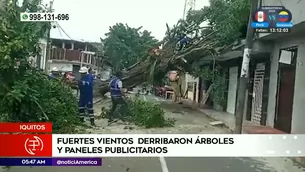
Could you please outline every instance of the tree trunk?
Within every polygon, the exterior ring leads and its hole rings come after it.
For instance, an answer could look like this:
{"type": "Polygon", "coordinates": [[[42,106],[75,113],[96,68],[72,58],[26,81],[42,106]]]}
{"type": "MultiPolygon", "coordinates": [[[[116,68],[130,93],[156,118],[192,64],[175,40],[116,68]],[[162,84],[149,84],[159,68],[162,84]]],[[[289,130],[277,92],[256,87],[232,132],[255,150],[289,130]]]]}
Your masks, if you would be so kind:
{"type": "MultiPolygon", "coordinates": [[[[185,69],[187,66],[191,65],[194,61],[206,56],[213,54],[215,51],[214,46],[218,43],[214,42],[206,41],[209,37],[213,35],[213,33],[198,41],[197,43],[177,54],[174,53],[173,46],[169,45],[165,45],[161,51],[160,55],[156,56],[149,56],[144,60],[137,63],[128,68],[126,71],[122,71],[123,73],[123,80],[122,78],[124,88],[128,88],[133,87],[147,81],[150,74],[151,76],[152,67],[154,73],[159,72],[163,72],[165,73],[170,70],[176,70],[180,71],[185,69]]],[[[102,81],[97,82],[96,85],[99,89],[99,94],[103,95],[109,91],[109,84],[110,80],[102,82],[102,81]]]]}

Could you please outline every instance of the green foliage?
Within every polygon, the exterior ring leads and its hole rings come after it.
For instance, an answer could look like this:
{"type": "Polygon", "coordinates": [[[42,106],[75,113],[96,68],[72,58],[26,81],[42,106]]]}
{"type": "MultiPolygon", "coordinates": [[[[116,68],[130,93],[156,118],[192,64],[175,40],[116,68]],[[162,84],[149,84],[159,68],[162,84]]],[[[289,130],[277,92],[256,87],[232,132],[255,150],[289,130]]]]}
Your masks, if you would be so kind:
{"type": "MultiPolygon", "coordinates": [[[[191,10],[184,21],[180,21],[180,25],[171,31],[180,30],[186,30],[186,33],[190,33],[196,35],[194,39],[198,40],[202,37],[204,37],[205,42],[215,42],[214,47],[215,51],[210,54],[211,55],[217,56],[222,47],[226,47],[226,45],[231,45],[237,39],[245,36],[248,21],[250,12],[250,0],[210,0],[210,5],[206,6],[199,10],[191,10]],[[207,39],[205,36],[215,32],[215,33],[207,39]],[[207,25],[204,27],[202,26],[207,25]]],[[[201,77],[213,83],[213,88],[211,94],[213,102],[214,102],[222,106],[226,104],[225,91],[226,93],[227,87],[226,82],[224,74],[220,72],[221,70],[220,66],[216,66],[214,71],[212,67],[203,67],[201,66],[211,65],[214,63],[210,60],[206,60],[202,58],[194,62],[190,68],[192,73],[196,76],[201,77]]]]}
{"type": "Polygon", "coordinates": [[[195,68],[194,73],[193,72],[194,76],[205,78],[204,79],[209,81],[213,81],[214,73],[214,71],[210,68],[212,67],[204,66],[206,67],[201,67],[195,68]]]}
{"type": "Polygon", "coordinates": [[[37,55],[40,51],[38,42],[40,38],[44,37],[46,32],[50,27],[50,23],[20,22],[20,12],[28,11],[35,12],[43,10],[39,7],[40,1],[34,0],[32,1],[24,1],[21,7],[17,6],[15,1],[6,5],[2,11],[0,31],[0,117],[0,121],[7,121],[32,122],[49,121],[53,122],[53,131],[56,133],[70,133],[74,131],[74,126],[78,124],[77,113],[77,103],[76,99],[73,95],[71,89],[66,86],[59,80],[49,80],[46,74],[39,70],[32,68],[27,61],[28,57],[37,55]]]}
{"type": "Polygon", "coordinates": [[[221,69],[218,65],[214,70],[214,74],[212,82],[213,84],[212,91],[211,93],[213,102],[217,103],[217,104],[222,106],[223,108],[226,105],[227,101],[225,94],[225,93],[227,90],[227,85],[225,76],[222,72],[221,74],[221,69]]]}
{"type": "Polygon", "coordinates": [[[142,27],[136,28],[129,27],[127,24],[125,25],[121,23],[117,23],[117,24],[111,27],[109,32],[105,34],[106,38],[102,40],[104,47],[105,55],[110,57],[110,60],[114,67],[116,71],[126,68],[145,58],[151,49],[158,45],[158,41],[153,37],[149,31],[145,30],[141,32],[142,27]]]}
{"type": "MultiPolygon", "coordinates": [[[[147,128],[149,128],[170,127],[174,125],[175,121],[174,119],[166,119],[164,116],[164,112],[162,108],[157,104],[150,102],[149,102],[135,98],[136,99],[128,99],[127,102],[128,106],[127,111],[125,114],[125,120],[126,120],[135,124],[135,125],[147,128]]],[[[108,118],[109,110],[107,109],[102,109],[102,114],[101,114],[103,118],[108,118]]]]}
{"type": "Polygon", "coordinates": [[[128,111],[127,116],[129,117],[130,121],[133,121],[136,125],[145,127],[146,128],[166,127],[173,126],[175,120],[171,119],[166,119],[164,116],[164,112],[162,108],[157,104],[156,104],[138,99],[129,99],[128,102],[128,111]]]}
{"type": "Polygon", "coordinates": [[[208,22],[208,24],[212,28],[206,29],[209,33],[211,29],[217,32],[215,39],[219,41],[220,45],[230,44],[238,38],[243,34],[241,29],[242,29],[244,25],[247,25],[248,20],[250,12],[250,2],[252,1],[246,0],[210,0],[210,6],[206,6],[199,10],[190,11],[187,17],[187,21],[193,21],[194,23],[201,24],[204,22],[208,22]]]}
{"type": "Polygon", "coordinates": [[[204,67],[200,68],[194,72],[194,75],[198,77],[201,77],[208,81],[212,82],[213,86],[212,88],[211,95],[213,102],[219,104],[217,105],[225,106],[227,102],[226,103],[227,100],[225,94],[227,87],[226,79],[224,73],[221,72],[221,67],[217,65],[214,68],[214,69],[210,67],[204,67]]]}
{"type": "Polygon", "coordinates": [[[5,115],[3,120],[8,121],[34,122],[41,121],[49,121],[53,122],[53,129],[54,133],[74,133],[74,127],[79,121],[77,117],[77,101],[75,97],[72,93],[71,88],[67,86],[63,83],[57,80],[50,80],[44,75],[40,72],[35,70],[26,70],[25,74],[21,80],[16,80],[13,84],[12,88],[9,88],[5,94],[2,91],[0,94],[1,99],[0,104],[0,114],[5,115]]]}

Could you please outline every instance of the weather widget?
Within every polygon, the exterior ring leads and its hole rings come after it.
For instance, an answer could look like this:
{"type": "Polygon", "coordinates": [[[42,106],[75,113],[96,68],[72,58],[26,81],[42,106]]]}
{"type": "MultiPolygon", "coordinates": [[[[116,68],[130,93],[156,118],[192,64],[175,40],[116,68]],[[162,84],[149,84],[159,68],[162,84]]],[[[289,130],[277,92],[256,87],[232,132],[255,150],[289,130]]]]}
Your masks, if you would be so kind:
{"type": "Polygon", "coordinates": [[[253,21],[251,24],[252,27],[256,33],[288,33],[290,32],[292,27],[293,27],[293,23],[291,22],[292,18],[292,15],[290,11],[283,6],[261,6],[258,10],[254,12],[253,17],[253,21]]]}

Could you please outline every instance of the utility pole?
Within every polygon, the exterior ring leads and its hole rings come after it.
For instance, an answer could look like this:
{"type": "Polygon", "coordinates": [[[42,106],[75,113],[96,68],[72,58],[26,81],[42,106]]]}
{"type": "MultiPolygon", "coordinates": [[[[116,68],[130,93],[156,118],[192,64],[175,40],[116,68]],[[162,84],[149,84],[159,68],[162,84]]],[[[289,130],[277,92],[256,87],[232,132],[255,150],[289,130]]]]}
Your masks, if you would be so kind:
{"type": "Polygon", "coordinates": [[[236,111],[235,118],[235,126],[234,133],[237,134],[241,134],[242,132],[243,119],[244,113],[243,115],[246,97],[246,93],[249,76],[249,71],[250,57],[251,51],[253,44],[253,33],[254,35],[253,29],[251,26],[251,24],[253,20],[253,14],[257,9],[258,4],[258,0],[251,0],[251,7],[250,14],[248,22],[248,26],[247,30],[245,48],[244,48],[242,64],[241,73],[239,80],[238,94],[237,99],[236,111]]]}
{"type": "MultiPolygon", "coordinates": [[[[45,69],[46,71],[49,67],[49,63],[48,61],[50,60],[51,52],[51,48],[52,48],[50,44],[50,34],[52,26],[52,23],[50,29],[48,29],[47,34],[47,48],[45,64],[45,69]]],[[[48,13],[52,13],[53,11],[53,7],[52,9],[54,1],[55,0],[51,0],[49,6],[49,8],[47,10],[48,13]]]]}
{"type": "Polygon", "coordinates": [[[190,9],[195,10],[196,0],[185,0],[184,8],[183,15],[183,19],[185,19],[187,15],[187,14],[190,9]]]}

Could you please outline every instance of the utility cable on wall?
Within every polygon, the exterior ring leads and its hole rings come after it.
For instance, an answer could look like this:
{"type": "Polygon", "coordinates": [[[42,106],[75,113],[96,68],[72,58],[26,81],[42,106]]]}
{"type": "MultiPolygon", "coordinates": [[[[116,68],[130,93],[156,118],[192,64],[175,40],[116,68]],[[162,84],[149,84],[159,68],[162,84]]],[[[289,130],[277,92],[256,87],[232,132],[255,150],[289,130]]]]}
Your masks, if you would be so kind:
{"type": "Polygon", "coordinates": [[[57,25],[60,30],[71,40],[73,40],[67,33],[60,25],[57,21],[56,23],[57,25]]]}

